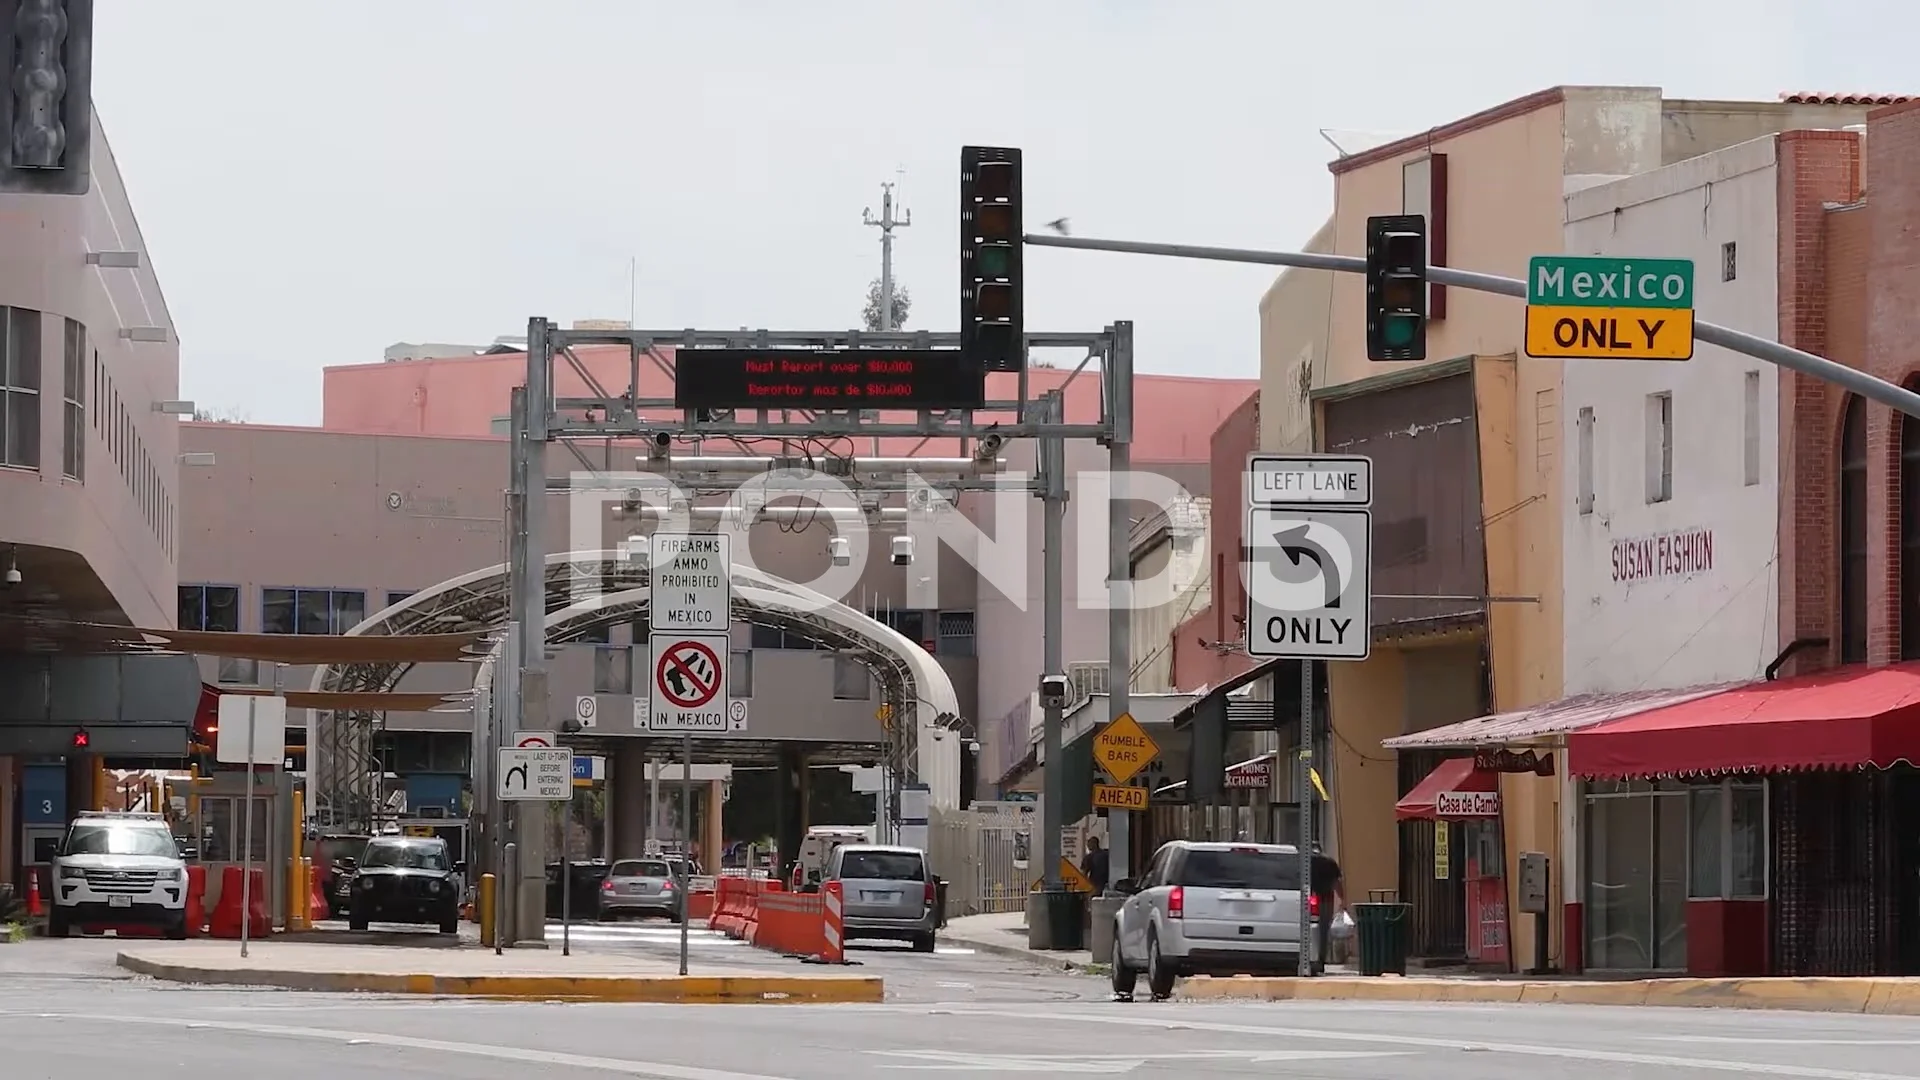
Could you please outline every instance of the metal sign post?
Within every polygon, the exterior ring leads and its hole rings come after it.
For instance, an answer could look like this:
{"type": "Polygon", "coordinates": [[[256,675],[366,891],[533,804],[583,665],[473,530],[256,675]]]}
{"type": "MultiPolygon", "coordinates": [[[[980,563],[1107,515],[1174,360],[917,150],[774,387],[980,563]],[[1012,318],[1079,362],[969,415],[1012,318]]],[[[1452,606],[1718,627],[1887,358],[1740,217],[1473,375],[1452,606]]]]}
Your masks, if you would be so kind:
{"type": "Polygon", "coordinates": [[[250,698],[248,702],[246,752],[246,791],[243,799],[242,876],[242,896],[240,930],[240,954],[242,958],[248,958],[251,918],[251,872],[255,775],[255,762],[257,727],[257,699],[250,698]]]}
{"type": "Polygon", "coordinates": [[[571,884],[572,873],[570,851],[571,801],[562,804],[560,847],[562,950],[563,956],[570,956],[571,899],[572,895],[571,884]]]}
{"type": "MultiPolygon", "coordinates": [[[[1277,455],[1249,454],[1243,488],[1247,591],[1246,638],[1248,654],[1260,659],[1291,658],[1300,664],[1299,744],[1296,786],[1300,883],[1298,975],[1313,976],[1315,949],[1330,938],[1313,922],[1316,768],[1316,735],[1313,664],[1320,661],[1365,660],[1370,653],[1372,461],[1367,457],[1334,455],[1277,455]]],[[[1322,927],[1330,927],[1335,911],[1322,911],[1322,927]]]]}
{"type": "Polygon", "coordinates": [[[682,906],[680,919],[679,974],[684,977],[688,974],[689,958],[689,928],[688,919],[692,848],[692,777],[693,757],[691,732],[683,732],[682,739],[683,768],[681,825],[682,839],[682,851],[679,902],[682,906]]]}

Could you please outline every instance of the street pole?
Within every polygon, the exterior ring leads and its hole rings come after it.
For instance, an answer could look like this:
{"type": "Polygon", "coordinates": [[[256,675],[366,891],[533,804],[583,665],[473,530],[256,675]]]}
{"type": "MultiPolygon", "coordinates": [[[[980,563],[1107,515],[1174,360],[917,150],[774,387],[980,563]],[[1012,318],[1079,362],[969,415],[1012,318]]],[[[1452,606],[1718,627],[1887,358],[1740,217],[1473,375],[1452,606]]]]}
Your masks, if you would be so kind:
{"type": "MultiPolygon", "coordinates": [[[[1920,417],[1920,394],[1836,362],[1768,339],[1695,319],[1694,339],[1832,383],[1909,416],[1920,417]]],[[[1028,234],[1023,238],[1026,245],[1277,266],[1348,273],[1365,273],[1365,260],[1359,257],[1107,240],[1028,234]]],[[[1524,280],[1442,267],[1428,267],[1427,278],[1431,283],[1502,295],[1524,298],[1528,294],[1524,280]]]]}
{"type": "MultiPolygon", "coordinates": [[[[1041,473],[1040,494],[1043,506],[1043,625],[1042,662],[1043,676],[1062,676],[1063,568],[1063,529],[1067,494],[1064,475],[1064,440],[1055,435],[1037,439],[1037,455],[1041,473]]],[[[1060,889],[1065,776],[1062,741],[1063,709],[1051,701],[1043,707],[1044,794],[1041,851],[1043,893],[1049,894],[1060,889]]],[[[1041,402],[1042,422],[1063,423],[1064,413],[1061,391],[1048,391],[1041,402]]]]}
{"type": "MultiPolygon", "coordinates": [[[[1300,659],[1300,742],[1296,793],[1299,818],[1298,851],[1300,874],[1299,907],[1300,946],[1298,952],[1298,976],[1312,977],[1312,945],[1320,936],[1313,931],[1310,908],[1313,886],[1312,875],[1315,828],[1312,779],[1314,766],[1313,660],[1300,659]]],[[[1332,919],[1332,912],[1322,912],[1322,918],[1332,919]]]]}
{"type": "Polygon", "coordinates": [[[881,228],[882,261],[880,293],[879,330],[889,332],[896,329],[893,302],[894,293],[892,267],[892,248],[895,228],[911,226],[911,212],[904,212],[901,218],[894,217],[894,183],[886,181],[883,185],[882,214],[876,219],[869,210],[863,212],[863,224],[881,228]]]}
{"type": "MultiPolygon", "coordinates": [[[[514,465],[523,495],[518,533],[511,544],[516,561],[508,570],[519,612],[518,635],[519,653],[512,662],[522,725],[528,730],[552,731],[545,673],[545,554],[542,525],[546,470],[545,455],[552,406],[549,320],[534,316],[528,323],[524,437],[514,449],[514,465]]],[[[514,833],[518,854],[515,942],[545,942],[545,888],[548,839],[545,814],[514,814],[514,833]]]]}
{"type": "Polygon", "coordinates": [[[679,922],[679,975],[688,975],[690,933],[688,924],[689,894],[691,870],[692,777],[693,759],[691,732],[683,732],[682,747],[683,766],[681,828],[683,838],[680,863],[680,890],[677,901],[682,905],[679,922]]]}
{"type": "Polygon", "coordinates": [[[258,696],[248,698],[248,709],[246,751],[246,790],[243,802],[242,870],[243,868],[240,937],[240,954],[243,959],[249,956],[251,898],[252,894],[251,884],[253,821],[255,774],[255,759],[258,696]]]}
{"type": "MultiPolygon", "coordinates": [[[[1110,721],[1130,712],[1132,602],[1131,519],[1128,501],[1133,383],[1132,358],[1132,322],[1124,321],[1112,326],[1113,348],[1103,365],[1114,432],[1109,449],[1109,470],[1112,484],[1109,494],[1109,675],[1110,721]]],[[[1110,810],[1108,820],[1109,879],[1114,882],[1130,876],[1131,810],[1110,810]]]]}

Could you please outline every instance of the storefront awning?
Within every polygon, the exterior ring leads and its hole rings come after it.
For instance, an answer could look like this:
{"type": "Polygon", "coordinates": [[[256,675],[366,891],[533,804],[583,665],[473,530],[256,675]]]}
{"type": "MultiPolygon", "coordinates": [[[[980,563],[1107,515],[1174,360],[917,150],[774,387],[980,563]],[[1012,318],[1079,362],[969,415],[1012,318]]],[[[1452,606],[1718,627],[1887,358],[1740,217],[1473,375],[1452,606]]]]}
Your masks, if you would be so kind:
{"type": "MultiPolygon", "coordinates": [[[[1443,795],[1454,792],[1497,793],[1499,786],[1498,774],[1478,770],[1471,756],[1444,760],[1395,805],[1396,817],[1400,820],[1433,820],[1440,816],[1438,805],[1443,795]]],[[[1448,817],[1482,815],[1449,814],[1448,817]]]]}
{"type": "Polygon", "coordinates": [[[1605,778],[1891,766],[1902,761],[1920,761],[1920,663],[1870,668],[1860,665],[1788,679],[1751,683],[1707,697],[1621,719],[1571,735],[1568,740],[1568,772],[1579,776],[1605,778]]]}
{"type": "Polygon", "coordinates": [[[1484,716],[1384,740],[1381,745],[1389,750],[1452,749],[1478,749],[1555,745],[1570,733],[1638,714],[1717,694],[1743,684],[1723,684],[1700,687],[1575,695],[1523,709],[1484,716]]]}

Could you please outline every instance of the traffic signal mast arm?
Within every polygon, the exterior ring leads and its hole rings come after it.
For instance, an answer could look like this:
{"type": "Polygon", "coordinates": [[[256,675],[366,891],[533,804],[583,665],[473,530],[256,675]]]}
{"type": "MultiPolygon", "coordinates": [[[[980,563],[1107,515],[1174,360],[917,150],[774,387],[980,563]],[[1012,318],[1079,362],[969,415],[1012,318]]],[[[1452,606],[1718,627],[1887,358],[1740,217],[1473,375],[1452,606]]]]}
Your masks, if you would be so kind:
{"type": "MultiPolygon", "coordinates": [[[[1839,363],[1767,339],[1695,319],[1694,339],[1830,382],[1911,417],[1920,417],[1920,394],[1839,363]]],[[[1343,273],[1366,274],[1366,260],[1360,257],[1121,241],[1029,234],[1023,238],[1027,245],[1278,266],[1343,273]]],[[[1429,266],[1426,277],[1431,283],[1520,298],[1527,296],[1525,281],[1490,274],[1429,266]]]]}

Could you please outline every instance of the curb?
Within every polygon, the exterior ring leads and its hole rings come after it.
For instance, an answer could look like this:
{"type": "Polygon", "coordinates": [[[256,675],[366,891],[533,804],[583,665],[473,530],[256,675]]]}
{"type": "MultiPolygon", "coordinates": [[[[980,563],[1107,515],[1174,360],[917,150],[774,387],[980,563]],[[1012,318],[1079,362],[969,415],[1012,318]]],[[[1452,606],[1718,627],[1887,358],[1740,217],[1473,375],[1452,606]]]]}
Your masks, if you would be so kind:
{"type": "Polygon", "coordinates": [[[979,951],[999,956],[1022,960],[1049,968],[1087,974],[1105,971],[1104,966],[1092,962],[1084,963],[1063,959],[1013,945],[947,934],[945,940],[979,951]]]}
{"type": "Polygon", "coordinates": [[[596,1001],[677,1004],[876,1003],[884,1002],[884,983],[880,977],[703,976],[653,975],[488,975],[460,976],[407,973],[323,972],[200,967],[162,962],[122,952],[115,960],[122,969],[163,980],[193,984],[282,988],[301,991],[483,997],[501,999],[596,1001]]]}
{"type": "Polygon", "coordinates": [[[1588,982],[1460,981],[1394,978],[1344,979],[1257,978],[1240,976],[1225,978],[1198,977],[1182,980],[1174,996],[1185,1000],[1334,1001],[1343,1000],[1418,1003],[1457,1002],[1784,1010],[1882,1015],[1920,1015],[1920,981],[1896,979],[1686,978],[1588,982]]]}

